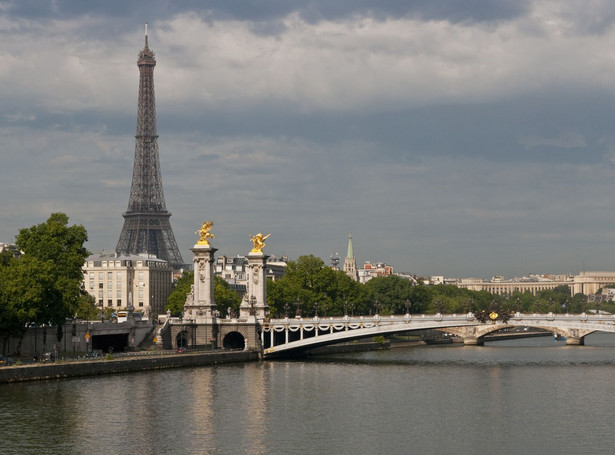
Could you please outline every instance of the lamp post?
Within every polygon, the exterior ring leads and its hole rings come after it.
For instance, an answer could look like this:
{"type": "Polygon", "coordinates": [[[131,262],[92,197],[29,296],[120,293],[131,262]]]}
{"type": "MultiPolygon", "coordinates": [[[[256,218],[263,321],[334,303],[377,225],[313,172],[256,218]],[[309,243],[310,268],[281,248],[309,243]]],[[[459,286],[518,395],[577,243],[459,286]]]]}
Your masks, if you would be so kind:
{"type": "Polygon", "coordinates": [[[302,315],[301,310],[302,303],[300,299],[297,296],[296,303],[296,316],[297,318],[301,318],[302,315]]]}
{"type": "Polygon", "coordinates": [[[411,304],[410,300],[408,299],[406,299],[405,302],[406,314],[408,315],[410,314],[411,304]]]}
{"type": "Polygon", "coordinates": [[[180,336],[179,341],[180,339],[180,344],[179,348],[183,348],[184,346],[184,341],[183,322],[183,315],[180,315],[180,336]]]}

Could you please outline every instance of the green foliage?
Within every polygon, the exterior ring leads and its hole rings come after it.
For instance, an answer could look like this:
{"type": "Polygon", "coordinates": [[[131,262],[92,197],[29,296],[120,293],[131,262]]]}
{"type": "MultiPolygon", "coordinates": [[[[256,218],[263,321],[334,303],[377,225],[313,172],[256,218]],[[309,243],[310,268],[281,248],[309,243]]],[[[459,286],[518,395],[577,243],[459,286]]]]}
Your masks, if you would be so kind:
{"type": "Polygon", "coordinates": [[[316,313],[320,316],[342,316],[345,311],[360,313],[367,311],[369,301],[364,286],[355,282],[342,272],[336,271],[325,265],[321,259],[311,255],[301,256],[295,261],[288,261],[285,275],[277,281],[268,281],[267,296],[271,316],[282,316],[288,311],[289,316],[294,316],[299,308],[303,316],[311,316],[316,313]]]}
{"type": "Polygon", "coordinates": [[[385,337],[383,336],[377,336],[373,338],[373,342],[378,343],[382,345],[386,344],[387,341],[385,337]]]}
{"type": "Polygon", "coordinates": [[[83,245],[87,238],[87,232],[83,226],[68,226],[68,217],[61,213],[53,213],[46,222],[29,228],[21,229],[16,238],[16,244],[24,254],[18,259],[5,254],[0,257],[0,334],[18,336],[22,334],[26,324],[33,322],[38,324],[51,323],[60,327],[68,317],[72,317],[78,308],[80,300],[85,293],[81,288],[83,263],[88,254],[83,245]]]}
{"type": "Polygon", "coordinates": [[[214,276],[214,299],[222,317],[227,315],[229,308],[233,310],[235,314],[239,314],[239,308],[241,301],[237,294],[224,279],[218,276],[214,276]]]}
{"type": "Polygon", "coordinates": [[[95,297],[88,293],[80,295],[77,303],[76,316],[77,318],[85,320],[90,320],[97,319],[100,315],[100,310],[95,306],[96,301],[95,297]]]}
{"type": "Polygon", "coordinates": [[[68,216],[62,213],[52,213],[46,222],[27,228],[21,229],[16,238],[17,247],[24,252],[22,259],[29,257],[37,259],[41,267],[40,271],[35,272],[38,279],[52,284],[44,289],[42,298],[44,303],[36,322],[61,325],[67,317],[72,317],[76,312],[80,297],[86,292],[81,289],[82,276],[82,267],[88,254],[83,244],[87,241],[87,233],[84,227],[80,225],[68,226],[68,216]]]}
{"type": "Polygon", "coordinates": [[[405,313],[405,301],[411,299],[413,286],[411,281],[392,275],[384,277],[377,277],[370,280],[364,285],[372,302],[377,302],[381,307],[380,313],[384,315],[393,314],[400,314],[405,313]]]}
{"type": "MultiPolygon", "coordinates": [[[[236,292],[231,289],[229,284],[222,277],[214,276],[214,300],[222,317],[225,317],[229,308],[238,313],[241,301],[236,292]]],[[[187,295],[191,292],[191,286],[194,282],[194,272],[190,271],[183,274],[178,280],[174,288],[169,297],[165,310],[170,310],[172,315],[176,317],[182,315],[187,295]]]]}
{"type": "Polygon", "coordinates": [[[182,314],[187,294],[189,294],[191,290],[191,286],[194,281],[194,271],[183,273],[181,277],[177,281],[173,290],[169,296],[167,305],[165,306],[165,310],[170,310],[173,317],[177,317],[182,314]]]}

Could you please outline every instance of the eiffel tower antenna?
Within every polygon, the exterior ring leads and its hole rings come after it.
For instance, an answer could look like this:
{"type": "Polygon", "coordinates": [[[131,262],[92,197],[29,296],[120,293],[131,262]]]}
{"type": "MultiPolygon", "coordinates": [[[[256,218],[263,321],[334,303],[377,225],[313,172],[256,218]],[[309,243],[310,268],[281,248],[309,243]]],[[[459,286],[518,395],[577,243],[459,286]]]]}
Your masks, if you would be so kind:
{"type": "Polygon", "coordinates": [[[156,65],[154,52],[149,49],[148,42],[147,21],[145,27],[145,46],[139,54],[137,64],[140,72],[138,102],[138,110],[133,175],[131,190],[127,211],[122,215],[125,220],[116,249],[119,254],[137,254],[146,253],[168,261],[171,266],[177,269],[185,266],[170,224],[171,213],[167,211],[163,191],[158,150],[153,72],[156,65]]]}

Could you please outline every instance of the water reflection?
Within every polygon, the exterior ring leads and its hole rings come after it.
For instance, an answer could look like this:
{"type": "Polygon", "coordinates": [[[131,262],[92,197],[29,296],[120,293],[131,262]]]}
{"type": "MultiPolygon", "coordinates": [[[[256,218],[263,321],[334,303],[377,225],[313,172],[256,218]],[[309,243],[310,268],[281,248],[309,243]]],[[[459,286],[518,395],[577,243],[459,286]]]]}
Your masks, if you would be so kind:
{"type": "Polygon", "coordinates": [[[252,363],[0,386],[0,422],[3,434],[2,454],[44,453],[49,454],[189,453],[208,454],[244,453],[251,454],[280,453],[290,454],[324,450],[338,454],[363,453],[456,453],[460,454],[575,453],[611,453],[615,436],[610,430],[612,412],[609,397],[615,393],[615,338],[595,336],[583,348],[554,345],[552,339],[532,340],[533,346],[500,342],[482,347],[432,347],[371,352],[319,360],[252,363]]]}

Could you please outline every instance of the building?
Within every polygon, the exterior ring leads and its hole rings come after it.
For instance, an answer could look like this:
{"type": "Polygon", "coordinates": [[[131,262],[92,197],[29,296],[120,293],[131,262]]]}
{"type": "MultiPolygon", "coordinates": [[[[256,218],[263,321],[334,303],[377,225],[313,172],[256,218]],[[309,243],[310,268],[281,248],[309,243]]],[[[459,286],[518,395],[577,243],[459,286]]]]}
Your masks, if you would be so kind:
{"type": "Polygon", "coordinates": [[[354,253],[352,241],[352,236],[353,235],[349,234],[348,239],[348,243],[347,254],[344,263],[343,270],[352,280],[357,281],[359,280],[359,277],[357,269],[356,260],[354,256],[354,253]]]}
{"type": "Polygon", "coordinates": [[[9,252],[13,257],[18,258],[20,257],[22,253],[17,247],[15,244],[4,243],[0,243],[0,254],[5,252],[9,252]]]}
{"type": "Polygon", "coordinates": [[[479,278],[465,278],[448,280],[444,280],[445,284],[452,284],[459,287],[475,291],[486,291],[492,294],[505,295],[510,295],[516,292],[524,293],[529,292],[534,295],[541,291],[554,289],[560,286],[565,286],[569,287],[571,295],[579,294],[590,295],[596,294],[600,289],[606,286],[615,284],[615,272],[586,272],[584,271],[577,275],[551,275],[547,274],[539,275],[531,274],[527,276],[519,278],[506,279],[502,276],[494,276],[490,280],[486,280],[479,278]]]}
{"type": "Polygon", "coordinates": [[[131,303],[134,311],[142,312],[146,317],[155,317],[159,314],[163,313],[172,289],[173,281],[173,270],[166,261],[152,256],[144,255],[120,255],[115,252],[103,253],[88,256],[83,267],[84,278],[83,285],[85,290],[96,299],[96,306],[102,310],[110,308],[114,310],[127,309],[131,303]]]}
{"type": "MultiPolygon", "coordinates": [[[[249,261],[247,257],[239,255],[234,257],[224,256],[220,256],[216,258],[214,271],[215,275],[219,276],[229,283],[230,287],[238,293],[241,298],[245,294],[247,286],[249,261]]],[[[287,256],[269,256],[266,260],[265,277],[274,281],[282,277],[285,273],[288,260],[287,256]]]]}
{"type": "Polygon", "coordinates": [[[364,283],[376,277],[383,277],[393,275],[393,266],[388,265],[382,262],[376,262],[366,261],[363,266],[363,268],[358,269],[358,280],[360,283],[364,283]]]}

